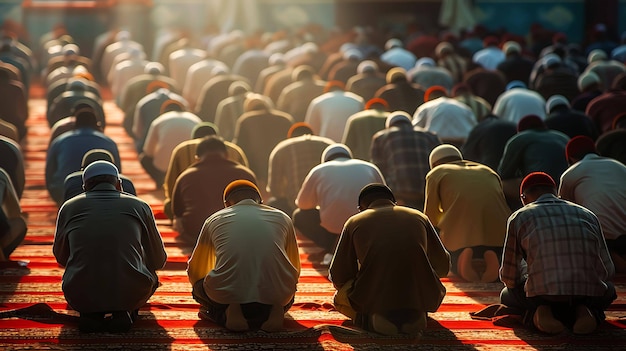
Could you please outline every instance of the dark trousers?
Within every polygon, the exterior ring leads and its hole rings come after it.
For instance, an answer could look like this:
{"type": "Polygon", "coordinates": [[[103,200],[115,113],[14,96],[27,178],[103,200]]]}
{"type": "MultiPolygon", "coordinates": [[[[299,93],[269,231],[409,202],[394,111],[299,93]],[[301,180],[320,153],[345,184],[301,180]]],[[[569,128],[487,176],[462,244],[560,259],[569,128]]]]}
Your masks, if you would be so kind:
{"type": "MultiPolygon", "coordinates": [[[[206,311],[211,320],[221,326],[225,326],[226,322],[226,310],[229,305],[227,304],[220,304],[210,299],[205,292],[203,285],[204,280],[200,279],[193,284],[192,293],[193,297],[206,311]]],[[[245,303],[241,304],[241,310],[251,329],[258,329],[268,318],[272,309],[272,305],[255,302],[250,303],[245,303]]],[[[294,298],[284,307],[284,311],[287,312],[293,304],[294,298]]]]}
{"type": "Polygon", "coordinates": [[[514,288],[510,289],[506,287],[501,291],[500,298],[501,304],[511,308],[517,309],[525,313],[524,323],[532,323],[532,316],[539,305],[547,305],[551,306],[555,317],[567,325],[572,325],[575,320],[575,307],[578,305],[585,305],[595,317],[598,323],[603,321],[606,318],[604,312],[617,297],[615,287],[612,282],[607,283],[608,288],[603,296],[577,296],[567,297],[545,296],[527,297],[524,288],[524,281],[514,288]]]}
{"type": "Polygon", "coordinates": [[[155,181],[157,188],[162,188],[164,183],[165,173],[155,167],[153,162],[153,158],[142,153],[139,156],[139,160],[141,165],[151,178],[155,181]]]}
{"type": "Polygon", "coordinates": [[[328,253],[334,253],[339,237],[339,233],[332,233],[321,226],[321,223],[319,210],[315,209],[304,210],[296,209],[293,213],[292,217],[294,226],[300,233],[312,241],[318,246],[324,249],[328,253]]]}

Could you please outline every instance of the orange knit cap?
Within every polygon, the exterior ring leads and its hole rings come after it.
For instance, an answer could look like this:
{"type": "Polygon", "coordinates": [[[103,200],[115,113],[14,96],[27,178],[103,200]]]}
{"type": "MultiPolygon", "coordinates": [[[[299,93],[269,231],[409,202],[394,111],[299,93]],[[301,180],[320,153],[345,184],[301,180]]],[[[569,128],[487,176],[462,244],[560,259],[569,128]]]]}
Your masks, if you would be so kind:
{"type": "Polygon", "coordinates": [[[223,194],[223,199],[225,202],[227,198],[234,192],[241,189],[246,188],[254,190],[260,195],[260,192],[258,188],[255,184],[250,181],[242,179],[241,179],[230,182],[226,187],[223,194]]]}

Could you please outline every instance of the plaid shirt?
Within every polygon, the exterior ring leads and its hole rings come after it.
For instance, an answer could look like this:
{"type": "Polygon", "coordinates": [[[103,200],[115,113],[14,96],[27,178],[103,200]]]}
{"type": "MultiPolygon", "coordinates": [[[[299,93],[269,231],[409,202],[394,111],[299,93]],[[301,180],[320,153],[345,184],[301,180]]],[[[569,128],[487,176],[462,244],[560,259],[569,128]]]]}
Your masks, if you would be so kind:
{"type": "Polygon", "coordinates": [[[330,139],[318,136],[310,135],[302,135],[304,136],[294,137],[281,141],[273,150],[269,157],[269,163],[267,191],[277,198],[285,198],[293,204],[297,196],[303,182],[310,170],[321,162],[321,156],[325,148],[335,142],[330,139]]]}
{"type": "Polygon", "coordinates": [[[605,282],[611,280],[615,272],[597,217],[590,211],[573,203],[558,198],[551,194],[544,194],[531,204],[527,205],[511,215],[507,227],[507,234],[500,272],[501,281],[511,289],[522,281],[523,259],[527,264],[527,278],[525,289],[527,297],[547,295],[566,296],[600,296],[605,293],[607,286],[605,282]]]}
{"type": "Polygon", "coordinates": [[[388,185],[396,195],[411,194],[424,196],[426,174],[430,171],[429,154],[435,147],[441,144],[441,140],[433,133],[414,127],[407,123],[393,126],[374,135],[371,148],[372,161],[381,171],[388,185]]]}

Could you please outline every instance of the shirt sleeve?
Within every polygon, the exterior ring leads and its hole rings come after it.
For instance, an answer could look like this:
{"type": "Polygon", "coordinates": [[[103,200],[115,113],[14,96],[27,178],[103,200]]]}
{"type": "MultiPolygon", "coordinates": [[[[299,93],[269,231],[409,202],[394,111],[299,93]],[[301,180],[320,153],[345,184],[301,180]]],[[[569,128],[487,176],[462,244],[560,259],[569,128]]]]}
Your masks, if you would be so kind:
{"type": "Polygon", "coordinates": [[[428,220],[424,225],[427,236],[427,256],[434,270],[440,278],[446,277],[449,272],[451,263],[449,252],[445,248],[440,238],[431,223],[428,220]]]}
{"type": "Polygon", "coordinates": [[[313,209],[318,205],[318,202],[316,188],[316,174],[313,170],[307,175],[304,181],[296,199],[295,202],[298,207],[299,208],[304,210],[313,209]]]}
{"type": "Polygon", "coordinates": [[[439,194],[439,182],[440,178],[436,173],[431,171],[431,172],[427,174],[426,181],[425,201],[424,208],[424,212],[428,217],[431,222],[434,226],[438,226],[440,219],[443,214],[441,208],[441,202],[439,194]]]}
{"type": "Polygon", "coordinates": [[[352,238],[352,231],[351,224],[352,220],[349,219],[344,226],[333,258],[329,270],[329,278],[332,282],[334,287],[338,290],[348,281],[355,278],[358,272],[358,264],[357,257],[352,238]]]}
{"type": "Polygon", "coordinates": [[[142,242],[142,246],[144,247],[146,264],[147,268],[153,271],[164,267],[167,259],[167,255],[165,251],[164,244],[161,236],[156,224],[154,216],[148,204],[143,204],[144,217],[144,221],[147,231],[144,236],[142,242]]]}
{"type": "Polygon", "coordinates": [[[215,249],[211,240],[210,225],[210,219],[205,222],[202,228],[196,245],[188,262],[187,272],[189,280],[192,285],[199,280],[204,279],[215,266],[215,249]]]}
{"type": "Polygon", "coordinates": [[[523,257],[522,250],[519,246],[517,235],[516,221],[514,215],[509,218],[507,225],[507,230],[502,259],[502,265],[499,272],[501,280],[507,288],[515,288],[521,280],[521,274],[520,263],[523,257]]]}
{"type": "Polygon", "coordinates": [[[300,256],[298,248],[296,235],[295,233],[295,229],[291,221],[287,215],[285,215],[287,222],[288,222],[287,227],[288,228],[286,241],[285,251],[290,262],[295,267],[297,271],[299,276],[301,272],[301,267],[300,256]]]}
{"type": "Polygon", "coordinates": [[[58,213],[55,233],[53,243],[53,253],[55,257],[58,264],[65,267],[69,258],[69,243],[67,239],[67,234],[65,230],[67,225],[66,216],[66,206],[62,206],[58,213]]]}

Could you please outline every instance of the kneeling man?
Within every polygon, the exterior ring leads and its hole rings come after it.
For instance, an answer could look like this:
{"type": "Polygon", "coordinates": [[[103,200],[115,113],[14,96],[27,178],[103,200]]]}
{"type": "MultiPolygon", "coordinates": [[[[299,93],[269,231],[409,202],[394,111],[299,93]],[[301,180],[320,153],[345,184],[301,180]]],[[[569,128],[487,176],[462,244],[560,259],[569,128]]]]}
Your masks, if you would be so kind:
{"type": "Polygon", "coordinates": [[[167,255],[150,206],[143,200],[121,191],[121,182],[116,166],[107,161],[95,161],[83,170],[83,182],[86,192],[67,200],[59,210],[53,248],[53,252],[58,263],[65,267],[62,288],[68,304],[80,314],[79,329],[86,332],[101,331],[119,332],[128,330],[138,315],[138,311],[154,293],[159,283],[156,271],[165,265],[167,255]]]}
{"type": "Polygon", "coordinates": [[[385,335],[406,334],[415,334],[426,328],[426,312],[435,312],[443,300],[446,290],[439,279],[448,275],[450,264],[450,257],[429,220],[422,212],[411,208],[397,205],[394,195],[386,185],[374,183],[366,186],[360,192],[358,203],[359,213],[349,218],[345,224],[334,256],[330,268],[330,277],[337,291],[334,301],[336,309],[352,319],[357,326],[385,335]]]}
{"type": "Polygon", "coordinates": [[[284,314],[292,305],[300,272],[300,262],[294,227],[290,218],[284,212],[262,204],[260,192],[255,184],[247,180],[237,180],[230,183],[224,190],[223,198],[226,207],[210,216],[205,222],[189,262],[187,273],[193,288],[192,293],[194,298],[201,306],[199,314],[200,318],[210,320],[233,331],[244,331],[258,328],[270,332],[282,329],[284,314]]]}

